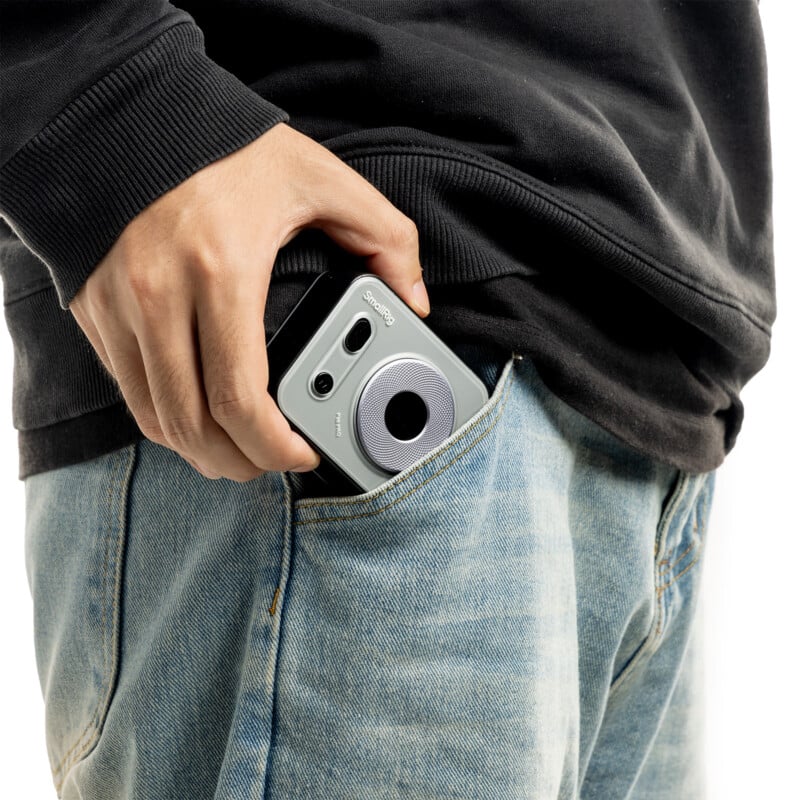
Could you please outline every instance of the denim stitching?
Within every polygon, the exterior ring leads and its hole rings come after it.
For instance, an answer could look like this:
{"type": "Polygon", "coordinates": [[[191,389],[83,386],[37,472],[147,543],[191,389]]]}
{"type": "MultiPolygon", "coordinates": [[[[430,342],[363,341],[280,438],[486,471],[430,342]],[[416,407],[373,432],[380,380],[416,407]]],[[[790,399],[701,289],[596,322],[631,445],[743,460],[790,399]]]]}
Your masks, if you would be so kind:
{"type": "MultiPolygon", "coordinates": [[[[108,654],[107,647],[103,646],[103,669],[107,685],[102,688],[94,714],[79,739],[62,759],[54,774],[60,769],[64,774],[59,783],[59,789],[68,772],[94,744],[99,732],[98,726],[102,710],[107,706],[116,671],[116,663],[112,663],[111,672],[106,669],[108,662],[108,654]],[[74,755],[67,764],[63,764],[67,758],[83,741],[88,736],[89,738],[74,755]]],[[[133,458],[127,465],[121,461],[118,472],[125,470],[126,474],[109,483],[107,492],[110,507],[113,499],[112,490],[118,483],[121,491],[125,496],[125,500],[120,502],[118,515],[116,568],[119,568],[120,549],[124,539],[125,509],[127,502],[127,493],[125,489],[127,470],[133,466],[133,458]]],[[[105,640],[109,633],[106,629],[106,605],[105,601],[110,550],[112,535],[106,537],[102,589],[101,593],[103,598],[101,617],[101,626],[105,640]]],[[[113,625],[116,618],[117,600],[117,581],[113,595],[111,620],[113,625]]],[[[116,631],[112,629],[110,632],[112,648],[116,637],[116,631]]],[[[116,648],[114,648],[114,662],[116,662],[116,648]]]]}
{"type": "MultiPolygon", "coordinates": [[[[652,651],[662,632],[665,618],[665,605],[662,599],[666,586],[658,586],[660,576],[657,563],[653,565],[654,598],[655,606],[653,619],[650,629],[634,654],[624,666],[619,675],[614,679],[609,688],[609,699],[633,672],[641,660],[652,651]]],[[[656,559],[661,549],[665,546],[670,527],[681,503],[684,501],[691,483],[690,476],[681,472],[677,484],[673,490],[666,509],[659,523],[654,547],[656,559]]]]}
{"type": "Polygon", "coordinates": [[[681,577],[694,567],[700,560],[700,550],[698,550],[697,556],[679,573],[673,577],[670,581],[659,588],[658,591],[659,597],[668,588],[677,582],[680,577],[681,577]]]}
{"type": "MultiPolygon", "coordinates": [[[[508,397],[509,391],[513,383],[513,377],[510,377],[504,388],[502,397],[498,397],[498,403],[502,398],[502,404],[494,406],[498,412],[489,426],[473,441],[453,458],[423,481],[380,508],[358,514],[341,516],[336,516],[297,521],[297,526],[329,522],[350,520],[378,515],[405,499],[428,483],[473,449],[493,428],[502,416],[508,397]]],[[[465,430],[458,440],[454,440],[446,449],[437,453],[434,458],[445,452],[478,424],[485,417],[481,417],[473,422],[471,426],[465,430]]],[[[408,477],[432,459],[430,459],[420,464],[408,477]]]]}
{"type": "Polygon", "coordinates": [[[671,568],[674,570],[677,565],[700,543],[695,539],[672,563],[671,568]]]}
{"type": "Polygon", "coordinates": [[[293,571],[294,563],[293,492],[291,484],[286,473],[281,473],[283,488],[283,503],[284,513],[280,571],[278,578],[278,585],[269,612],[272,617],[271,624],[275,641],[274,646],[274,657],[271,662],[272,685],[266,687],[271,697],[272,705],[268,746],[264,763],[264,771],[261,796],[266,797],[269,790],[278,729],[278,705],[277,698],[281,650],[283,646],[283,612],[289,597],[289,582],[293,571]]]}
{"type": "MultiPolygon", "coordinates": [[[[680,575],[674,577],[666,583],[662,583],[674,569],[677,564],[694,548],[696,543],[692,542],[680,555],[677,559],[673,560],[669,557],[677,550],[678,542],[671,547],[663,561],[667,566],[656,573],[655,598],[659,606],[659,619],[654,638],[655,642],[663,632],[667,615],[667,602],[664,598],[667,589],[671,587],[680,575]]],[[[689,475],[684,475],[684,490],[681,494],[680,501],[683,502],[688,494],[693,481],[689,475]]],[[[678,506],[674,509],[670,509],[671,513],[669,524],[671,526],[678,506]]],[[[692,562],[685,571],[689,569],[694,562],[692,562]]],[[[650,651],[654,649],[651,644],[650,651]]]]}
{"type": "MultiPolygon", "coordinates": [[[[673,570],[697,545],[699,541],[695,540],[673,561],[670,561],[669,556],[659,562],[659,566],[662,567],[659,574],[663,577],[667,573],[673,570]]],[[[671,552],[677,548],[672,548],[671,552]]]]}
{"type": "MultiPolygon", "coordinates": [[[[91,741],[91,730],[94,726],[99,715],[99,710],[105,693],[103,687],[100,692],[95,710],[78,738],[68,750],[53,770],[53,774],[57,775],[62,771],[66,772],[75,762],[83,751],[82,748],[74,758],[71,758],[76,749],[83,746],[84,739],[89,736],[91,741]]],[[[103,570],[101,584],[101,635],[105,641],[106,621],[106,594],[108,563],[110,548],[111,530],[104,537],[103,570]]],[[[110,480],[107,486],[107,508],[111,508],[113,501],[112,490],[116,484],[116,480],[110,480]]],[[[103,659],[103,671],[104,681],[107,674],[107,651],[104,645],[102,649],[103,659]]]]}
{"type": "MultiPolygon", "coordinates": [[[[101,625],[104,641],[110,636],[110,644],[113,651],[110,671],[106,668],[108,664],[108,648],[103,645],[103,665],[105,684],[101,690],[95,710],[80,736],[64,755],[52,771],[56,784],[56,789],[59,793],[68,772],[96,742],[100,732],[98,726],[102,712],[109,704],[111,692],[115,682],[118,665],[117,641],[118,635],[115,622],[117,618],[118,590],[121,574],[115,582],[112,600],[111,617],[112,631],[106,631],[106,604],[105,599],[108,583],[110,544],[113,537],[110,532],[106,538],[103,565],[103,576],[101,584],[102,607],[101,616],[101,625]]],[[[128,460],[120,460],[116,476],[109,483],[107,490],[110,508],[113,500],[112,489],[117,486],[120,491],[119,507],[117,517],[116,554],[115,569],[120,570],[125,535],[128,488],[136,460],[136,448],[135,444],[128,460]]]]}
{"type": "MultiPolygon", "coordinates": [[[[502,394],[498,394],[493,401],[488,402],[480,415],[451,442],[443,449],[436,452],[419,463],[397,482],[368,497],[359,497],[343,499],[330,498],[318,500],[312,499],[302,501],[297,505],[298,509],[303,509],[321,506],[346,506],[362,505],[373,501],[409,480],[416,472],[457,444],[475,427],[499,407],[501,400],[505,403],[505,398],[514,380],[513,372],[511,368],[518,359],[512,357],[500,381],[505,383],[501,387],[502,394]]],[[[308,524],[304,520],[297,524],[308,524]]]]}
{"type": "Polygon", "coordinates": [[[427,457],[412,469],[402,478],[393,484],[368,497],[361,497],[342,499],[328,499],[303,501],[297,505],[299,509],[321,506],[355,505],[369,503],[410,479],[417,471],[454,446],[476,426],[494,411],[505,396],[513,380],[510,368],[517,359],[512,357],[506,372],[501,378],[501,382],[505,380],[505,385],[501,386],[502,394],[498,394],[493,401],[489,401],[480,415],[451,442],[443,449],[427,457]]]}
{"type": "Polygon", "coordinates": [[[270,615],[274,617],[277,609],[277,605],[281,590],[280,584],[275,590],[273,597],[272,602],[268,610],[270,615]]]}
{"type": "Polygon", "coordinates": [[[673,571],[680,561],[696,547],[695,556],[692,561],[677,574],[672,577],[668,582],[659,588],[659,595],[674,584],[684,575],[688,572],[701,561],[704,545],[702,534],[705,528],[705,524],[698,522],[698,519],[707,508],[708,498],[708,490],[706,485],[702,491],[702,497],[698,498],[697,512],[693,527],[693,532],[698,535],[680,557],[673,562],[667,570],[662,573],[662,577],[666,577],[667,573],[673,571]]]}

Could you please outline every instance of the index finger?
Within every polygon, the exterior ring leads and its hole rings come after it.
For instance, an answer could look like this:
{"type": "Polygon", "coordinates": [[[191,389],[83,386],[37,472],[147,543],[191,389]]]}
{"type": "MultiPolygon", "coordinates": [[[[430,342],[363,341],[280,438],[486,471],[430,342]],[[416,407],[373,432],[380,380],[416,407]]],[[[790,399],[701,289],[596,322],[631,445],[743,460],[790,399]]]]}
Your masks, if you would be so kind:
{"type": "Polygon", "coordinates": [[[369,269],[382,278],[421,316],[426,316],[431,309],[422,276],[419,252],[419,241],[417,228],[414,222],[391,203],[379,190],[356,171],[333,155],[314,164],[313,181],[306,186],[305,200],[308,216],[305,225],[319,228],[340,246],[365,259],[369,269]]]}

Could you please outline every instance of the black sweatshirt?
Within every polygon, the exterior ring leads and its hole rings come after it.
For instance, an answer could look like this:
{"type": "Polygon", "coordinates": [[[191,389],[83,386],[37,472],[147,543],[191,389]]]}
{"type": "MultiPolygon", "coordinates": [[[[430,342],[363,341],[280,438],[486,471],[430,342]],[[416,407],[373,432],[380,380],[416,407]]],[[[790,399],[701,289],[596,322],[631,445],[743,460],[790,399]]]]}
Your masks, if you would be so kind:
{"type": "MultiPolygon", "coordinates": [[[[743,417],[739,389],[766,361],[775,309],[771,233],[771,189],[765,57],[757,5],[752,2],[453,0],[228,0],[224,2],[47,2],[2,0],[0,24],[2,115],[0,138],[0,257],[7,322],[15,348],[13,422],[20,432],[20,477],[94,457],[142,436],[66,306],[133,216],[203,166],[239,149],[282,120],[321,142],[372,182],[418,225],[422,260],[433,306],[429,324],[449,342],[479,340],[531,355],[547,384],[566,401],[638,449],[691,472],[714,469],[733,445],[743,417]]],[[[317,232],[304,232],[279,253],[265,315],[266,332],[273,330],[316,272],[353,261],[317,232]]]]}

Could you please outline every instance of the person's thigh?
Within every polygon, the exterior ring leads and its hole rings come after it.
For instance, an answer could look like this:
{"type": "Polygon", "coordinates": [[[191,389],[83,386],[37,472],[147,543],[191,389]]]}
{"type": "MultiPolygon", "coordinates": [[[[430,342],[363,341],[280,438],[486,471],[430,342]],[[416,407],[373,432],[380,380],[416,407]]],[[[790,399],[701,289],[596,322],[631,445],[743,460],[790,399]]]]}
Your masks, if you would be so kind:
{"type": "MultiPolygon", "coordinates": [[[[27,479],[29,568],[37,615],[37,648],[47,704],[50,757],[65,797],[320,798],[531,798],[624,797],[653,752],[672,697],[685,643],[680,631],[692,604],[671,602],[698,574],[682,556],[684,537],[693,535],[703,478],[690,478],[631,451],[553,396],[530,363],[480,348],[458,348],[493,391],[485,407],[436,450],[371,493],[345,498],[309,497],[301,477],[270,474],[246,484],[205,480],[174,454],[147,441],[94,461],[27,479]]],[[[673,752],[693,745],[670,737],[673,752]]]]}
{"type": "MultiPolygon", "coordinates": [[[[681,589],[693,585],[691,540],[697,538],[698,504],[706,483],[636,453],[558,400],[545,386],[528,360],[508,362],[488,405],[463,429],[415,466],[371,493],[353,498],[300,498],[294,505],[291,573],[281,600],[282,630],[277,669],[273,735],[266,798],[529,798],[624,797],[633,789],[669,704],[685,648],[684,623],[691,615],[690,603],[672,602],[681,589]],[[597,755],[603,763],[620,762],[609,774],[594,768],[597,755]]],[[[688,735],[675,751],[697,745],[688,735]]]]}
{"type": "Polygon", "coordinates": [[[584,800],[605,800],[618,797],[633,800],[698,800],[704,796],[701,664],[701,633],[696,618],[706,528],[713,489],[713,475],[677,474],[660,507],[639,505],[644,497],[655,503],[659,495],[636,483],[636,474],[645,475],[635,464],[641,457],[630,454],[627,461],[612,438],[606,448],[597,434],[580,459],[584,466],[574,479],[584,498],[579,505],[585,523],[573,525],[578,603],[577,629],[580,641],[581,731],[580,797],[584,800]]]}
{"type": "MultiPolygon", "coordinates": [[[[680,475],[669,497],[656,532],[651,599],[642,620],[630,623],[638,644],[631,655],[615,661],[608,684],[602,677],[597,664],[587,657],[585,645],[582,690],[583,708],[600,707],[603,712],[587,719],[582,800],[604,800],[612,796],[634,800],[699,800],[705,796],[702,677],[702,620],[697,618],[704,545],[713,488],[713,475],[680,475]]],[[[583,641],[596,640],[605,626],[596,618],[606,616],[605,608],[598,613],[582,615],[583,641]]],[[[609,584],[591,587],[592,579],[586,579],[590,594],[598,596],[609,584]]],[[[618,557],[615,570],[624,581],[624,567],[618,557]]],[[[603,561],[605,556],[595,553],[592,560],[603,561]]]]}
{"type": "MultiPolygon", "coordinates": [[[[146,441],[79,465],[33,476],[26,481],[28,563],[35,609],[37,654],[46,707],[48,747],[55,783],[64,798],[211,798],[221,780],[250,786],[263,781],[271,728],[272,682],[279,633],[273,600],[288,564],[286,545],[290,516],[289,497],[282,475],[272,472],[246,484],[205,480],[175,453],[146,441]]],[[[237,796],[224,789],[220,797],[237,796]]]]}

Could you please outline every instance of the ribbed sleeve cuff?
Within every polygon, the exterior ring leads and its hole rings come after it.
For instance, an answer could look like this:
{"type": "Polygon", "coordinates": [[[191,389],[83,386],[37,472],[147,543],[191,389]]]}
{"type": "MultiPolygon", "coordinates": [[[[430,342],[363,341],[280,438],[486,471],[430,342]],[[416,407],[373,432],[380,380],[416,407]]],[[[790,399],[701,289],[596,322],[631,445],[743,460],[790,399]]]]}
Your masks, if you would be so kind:
{"type": "Polygon", "coordinates": [[[23,147],[0,169],[0,211],[12,224],[19,238],[47,264],[56,286],[59,302],[64,310],[130,220],[153,201],[203,167],[243,147],[278,122],[287,120],[289,115],[268,102],[205,55],[202,32],[192,24],[178,24],[84,92],[23,147]]]}

